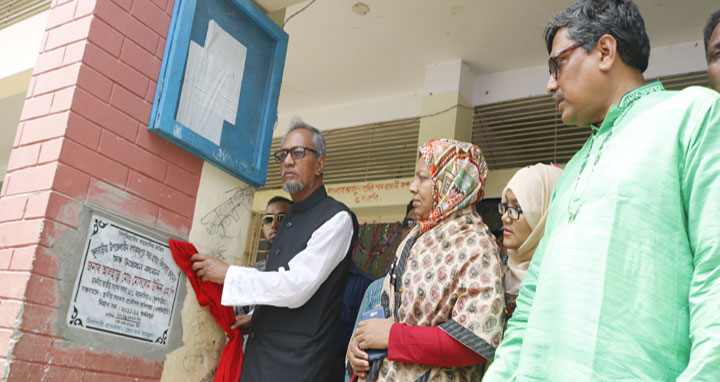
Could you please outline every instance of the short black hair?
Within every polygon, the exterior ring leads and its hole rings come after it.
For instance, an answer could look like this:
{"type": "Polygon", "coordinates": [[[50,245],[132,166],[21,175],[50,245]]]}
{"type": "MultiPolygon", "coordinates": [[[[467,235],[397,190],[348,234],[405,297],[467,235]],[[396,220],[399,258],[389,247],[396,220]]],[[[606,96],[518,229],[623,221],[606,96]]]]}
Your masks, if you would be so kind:
{"type": "Polygon", "coordinates": [[[273,196],[268,202],[266,206],[268,206],[274,203],[280,202],[284,202],[290,205],[291,207],[293,204],[294,203],[290,200],[282,196],[273,196]]]}
{"type": "Polygon", "coordinates": [[[719,11],[714,12],[708,20],[706,25],[704,29],[704,38],[705,52],[707,56],[707,54],[709,47],[709,41],[715,29],[720,22],[720,9],[719,11]]]}
{"type": "Polygon", "coordinates": [[[544,37],[548,53],[552,52],[552,44],[557,31],[563,27],[567,27],[569,37],[576,41],[588,52],[594,47],[602,36],[606,34],[611,35],[617,42],[617,49],[620,57],[625,64],[638,70],[642,73],[647,69],[650,52],[650,43],[645,28],[644,20],[636,4],[630,0],[581,0],[564,11],[555,14],[545,30],[544,37]]]}

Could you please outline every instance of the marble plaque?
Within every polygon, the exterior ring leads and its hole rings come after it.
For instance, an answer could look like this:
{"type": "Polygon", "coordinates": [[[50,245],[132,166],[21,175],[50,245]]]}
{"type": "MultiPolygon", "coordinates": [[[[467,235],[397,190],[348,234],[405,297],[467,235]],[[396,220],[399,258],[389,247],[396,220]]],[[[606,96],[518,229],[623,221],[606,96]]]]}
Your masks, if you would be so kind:
{"type": "Polygon", "coordinates": [[[173,260],[168,244],[158,241],[103,216],[92,215],[88,236],[70,304],[67,319],[70,326],[87,330],[106,333],[165,346],[168,338],[180,280],[180,270],[173,260]]]}

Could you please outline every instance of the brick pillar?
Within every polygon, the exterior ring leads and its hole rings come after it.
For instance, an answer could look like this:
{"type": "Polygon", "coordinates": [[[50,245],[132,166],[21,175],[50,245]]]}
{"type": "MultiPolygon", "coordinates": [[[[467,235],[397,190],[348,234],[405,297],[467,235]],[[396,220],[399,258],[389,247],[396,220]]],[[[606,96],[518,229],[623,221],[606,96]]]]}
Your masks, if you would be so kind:
{"type": "Polygon", "coordinates": [[[190,229],[202,165],[201,160],[147,131],[148,122],[173,7],[173,0],[53,0],[46,30],[28,92],[0,198],[0,379],[11,381],[157,381],[162,373],[163,362],[128,354],[93,349],[91,344],[83,344],[64,339],[57,331],[60,307],[59,281],[64,276],[58,272],[64,256],[82,256],[80,249],[76,253],[60,250],[60,241],[69,231],[88,230],[78,224],[83,206],[96,206],[185,239],[190,229]]]}

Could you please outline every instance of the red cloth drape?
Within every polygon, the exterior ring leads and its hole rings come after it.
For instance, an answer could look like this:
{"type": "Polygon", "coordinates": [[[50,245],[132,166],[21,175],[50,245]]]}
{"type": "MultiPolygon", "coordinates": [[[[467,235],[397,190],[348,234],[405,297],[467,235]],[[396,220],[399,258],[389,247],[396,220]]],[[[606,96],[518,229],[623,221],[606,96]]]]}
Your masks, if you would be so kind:
{"type": "Polygon", "coordinates": [[[184,272],[188,278],[196,294],[198,302],[203,307],[208,306],[210,313],[216,321],[228,335],[230,339],[222,351],[214,381],[219,382],[236,382],[240,379],[243,355],[242,350],[242,336],[238,330],[230,330],[231,326],[236,320],[233,308],[221,305],[222,285],[211,282],[203,281],[194,274],[190,257],[198,252],[192,243],[170,239],[169,244],[173,258],[177,264],[184,272]]]}

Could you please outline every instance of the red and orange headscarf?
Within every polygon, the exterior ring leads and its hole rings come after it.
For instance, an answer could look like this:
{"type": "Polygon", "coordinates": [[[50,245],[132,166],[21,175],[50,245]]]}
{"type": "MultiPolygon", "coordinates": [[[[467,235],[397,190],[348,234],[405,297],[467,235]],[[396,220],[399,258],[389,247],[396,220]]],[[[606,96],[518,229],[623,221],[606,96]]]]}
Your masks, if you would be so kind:
{"type": "Polygon", "coordinates": [[[472,144],[449,139],[436,139],[428,142],[420,148],[420,158],[425,161],[434,184],[433,191],[433,203],[429,218],[418,221],[422,231],[426,232],[453,213],[476,203],[482,199],[484,192],[484,184],[488,170],[484,157],[480,149],[472,144]]]}

